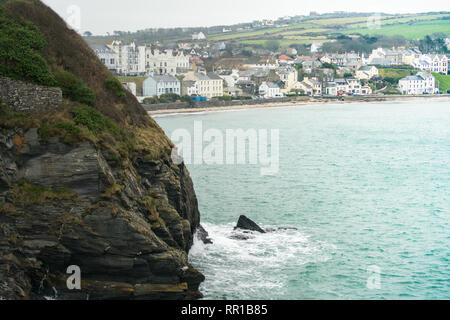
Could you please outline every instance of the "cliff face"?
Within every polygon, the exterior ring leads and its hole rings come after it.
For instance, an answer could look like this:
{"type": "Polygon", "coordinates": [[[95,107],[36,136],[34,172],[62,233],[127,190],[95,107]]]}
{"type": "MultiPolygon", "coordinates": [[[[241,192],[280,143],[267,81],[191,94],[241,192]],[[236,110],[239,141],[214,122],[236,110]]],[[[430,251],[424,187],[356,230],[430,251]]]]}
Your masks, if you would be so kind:
{"type": "MultiPolygon", "coordinates": [[[[24,19],[37,25],[48,41],[45,53],[47,60],[53,62],[52,69],[62,68],[75,74],[92,88],[98,98],[93,108],[81,107],[71,99],[55,102],[54,110],[43,112],[34,106],[24,107],[24,101],[20,102],[21,110],[14,110],[14,101],[9,101],[7,106],[0,106],[0,299],[39,299],[47,296],[62,299],[195,299],[201,296],[198,288],[204,277],[188,263],[188,252],[193,242],[193,235],[201,222],[192,181],[184,165],[175,165],[170,158],[172,144],[132,96],[117,97],[109,93],[104,86],[105,79],[111,76],[77,35],[66,28],[64,22],[40,1],[6,1],[6,11],[18,21],[24,19]],[[81,270],[81,290],[68,290],[66,283],[68,266],[77,265],[81,270]],[[54,41],[65,41],[61,47],[54,41]]],[[[15,88],[11,88],[0,90],[4,96],[15,88]]]]}
{"type": "Polygon", "coordinates": [[[0,134],[0,189],[3,202],[0,214],[0,297],[11,299],[34,298],[44,295],[54,296],[56,288],[58,298],[194,298],[199,296],[198,286],[204,277],[188,264],[187,253],[193,241],[192,234],[199,224],[197,202],[189,174],[183,165],[177,166],[166,160],[149,161],[138,157],[135,164],[123,169],[111,167],[102,152],[88,142],[75,147],[60,142],[57,138],[45,143],[39,140],[36,128],[24,132],[12,129],[0,134]],[[65,281],[67,267],[71,265],[78,265],[81,269],[83,282],[81,291],[68,292],[65,281]]]}

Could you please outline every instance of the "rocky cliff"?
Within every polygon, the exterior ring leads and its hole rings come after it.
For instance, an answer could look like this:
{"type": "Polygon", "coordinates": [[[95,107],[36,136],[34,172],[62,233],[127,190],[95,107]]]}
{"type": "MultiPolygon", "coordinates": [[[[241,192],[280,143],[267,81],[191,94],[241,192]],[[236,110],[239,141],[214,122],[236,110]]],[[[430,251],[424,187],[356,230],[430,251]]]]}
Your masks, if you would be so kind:
{"type": "MultiPolygon", "coordinates": [[[[111,91],[107,84],[112,75],[101,64],[79,36],[67,27],[59,17],[39,1],[2,1],[6,22],[27,26],[32,22],[47,41],[43,54],[53,75],[61,69],[72,74],[94,92],[96,99],[92,106],[82,105],[71,96],[64,96],[63,102],[55,101],[54,109],[46,103],[45,111],[30,105],[28,109],[21,100],[21,110],[15,110],[11,101],[0,105],[0,299],[41,299],[45,297],[60,299],[193,299],[201,297],[198,287],[205,277],[188,263],[188,253],[193,243],[193,235],[201,222],[192,181],[184,165],[174,165],[170,156],[173,146],[161,130],[129,93],[111,91]],[[81,271],[81,290],[69,290],[66,283],[68,266],[78,266],[81,271]]],[[[11,86],[0,91],[5,95],[18,87],[11,86]]]]}

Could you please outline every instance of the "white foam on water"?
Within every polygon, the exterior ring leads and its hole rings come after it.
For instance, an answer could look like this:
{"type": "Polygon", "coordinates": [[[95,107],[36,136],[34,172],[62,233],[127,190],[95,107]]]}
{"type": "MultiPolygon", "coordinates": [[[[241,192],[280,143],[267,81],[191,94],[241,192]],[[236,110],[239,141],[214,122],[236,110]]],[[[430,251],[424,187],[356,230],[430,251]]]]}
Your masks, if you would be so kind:
{"type": "Polygon", "coordinates": [[[206,275],[206,280],[202,285],[201,290],[204,294],[206,299],[276,299],[282,297],[285,293],[287,283],[298,270],[304,265],[310,263],[318,263],[329,260],[331,256],[327,253],[329,247],[323,243],[311,241],[307,235],[298,230],[280,230],[264,234],[256,233],[244,233],[240,231],[233,231],[234,224],[223,225],[203,224],[214,244],[206,245],[196,238],[190,253],[190,262],[206,275]],[[233,235],[250,236],[249,240],[240,240],[229,238],[233,235]]]}

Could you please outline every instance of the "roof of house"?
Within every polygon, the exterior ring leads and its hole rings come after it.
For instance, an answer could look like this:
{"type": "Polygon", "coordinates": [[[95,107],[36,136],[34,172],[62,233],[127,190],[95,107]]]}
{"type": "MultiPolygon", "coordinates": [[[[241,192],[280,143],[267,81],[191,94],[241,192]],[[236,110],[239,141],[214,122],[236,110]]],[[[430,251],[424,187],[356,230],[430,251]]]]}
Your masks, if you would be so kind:
{"type": "Polygon", "coordinates": [[[292,61],[295,60],[290,57],[286,55],[280,55],[278,58],[278,60],[285,60],[292,61]]]}
{"type": "Polygon", "coordinates": [[[373,68],[376,68],[373,66],[363,66],[358,69],[360,71],[369,71],[373,68]]]}
{"type": "Polygon", "coordinates": [[[283,67],[279,67],[276,69],[276,73],[281,74],[289,74],[296,71],[295,70],[293,67],[289,66],[281,66],[283,67]]]}
{"type": "Polygon", "coordinates": [[[152,79],[157,82],[179,82],[179,80],[175,77],[168,75],[152,75],[154,76],[149,76],[145,81],[149,79],[152,79]]]}
{"type": "Polygon", "coordinates": [[[210,72],[208,74],[207,72],[207,76],[211,79],[209,80],[224,80],[216,74],[211,72],[210,72]]]}
{"type": "Polygon", "coordinates": [[[410,76],[405,77],[399,80],[399,81],[410,80],[425,80],[422,77],[414,75],[410,75],[410,76]]]}
{"type": "Polygon", "coordinates": [[[96,52],[105,53],[109,53],[114,54],[115,52],[111,49],[105,45],[103,44],[89,43],[88,41],[88,44],[91,48],[93,50],[96,52]]]}
{"type": "Polygon", "coordinates": [[[264,83],[270,88],[276,89],[279,88],[277,89],[281,88],[275,83],[271,82],[266,82],[268,83],[264,83]]]}
{"type": "Polygon", "coordinates": [[[191,87],[195,86],[195,81],[189,80],[183,80],[182,82],[184,87],[191,87]]]}

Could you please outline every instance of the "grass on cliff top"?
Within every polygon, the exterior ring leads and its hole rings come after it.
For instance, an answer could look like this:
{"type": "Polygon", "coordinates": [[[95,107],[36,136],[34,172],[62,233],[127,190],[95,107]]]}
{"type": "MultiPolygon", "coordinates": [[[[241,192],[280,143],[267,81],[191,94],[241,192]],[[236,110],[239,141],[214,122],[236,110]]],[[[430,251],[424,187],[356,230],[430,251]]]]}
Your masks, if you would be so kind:
{"type": "Polygon", "coordinates": [[[51,201],[72,200],[76,198],[76,193],[68,190],[57,190],[59,191],[45,189],[25,181],[21,181],[13,185],[13,187],[9,190],[8,194],[10,197],[13,204],[17,206],[24,207],[36,204],[42,204],[49,200],[51,201]]]}

